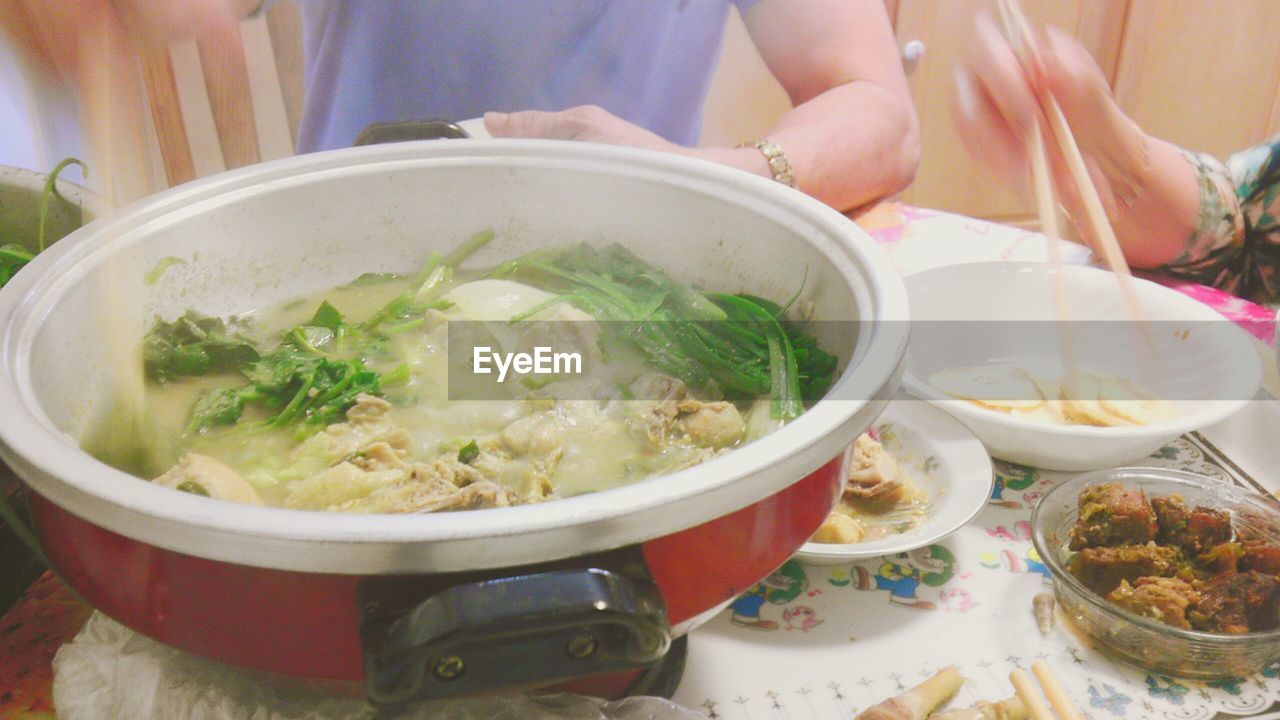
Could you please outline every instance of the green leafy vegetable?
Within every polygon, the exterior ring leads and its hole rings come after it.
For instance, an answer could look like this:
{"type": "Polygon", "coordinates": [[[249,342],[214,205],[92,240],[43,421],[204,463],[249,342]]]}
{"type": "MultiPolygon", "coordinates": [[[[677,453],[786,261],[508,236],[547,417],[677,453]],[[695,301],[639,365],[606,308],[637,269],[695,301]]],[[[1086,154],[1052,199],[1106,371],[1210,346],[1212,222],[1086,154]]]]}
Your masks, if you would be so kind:
{"type": "Polygon", "coordinates": [[[80,166],[83,172],[87,172],[86,166],[76,158],[66,158],[56,165],[47,178],[42,190],[39,213],[37,237],[37,252],[43,252],[46,247],[46,225],[49,203],[53,195],[58,194],[56,185],[58,177],[65,168],[73,164],[80,166]]]}
{"type": "Polygon", "coordinates": [[[157,321],[144,341],[143,351],[145,367],[148,374],[159,382],[164,382],[174,377],[204,375],[212,371],[236,371],[243,365],[257,360],[259,355],[252,343],[230,330],[224,321],[189,311],[171,322],[157,321]]]}
{"type": "Polygon", "coordinates": [[[229,388],[216,388],[206,392],[197,399],[192,411],[192,419],[188,427],[189,432],[219,425],[232,425],[241,418],[248,393],[229,388]]]}
{"type": "Polygon", "coordinates": [[[831,386],[838,359],[819,348],[815,340],[783,317],[787,308],[799,297],[800,290],[783,306],[751,295],[704,294],[672,279],[617,244],[599,248],[581,244],[557,251],[539,251],[503,265],[502,274],[518,276],[530,283],[559,294],[511,320],[522,321],[555,304],[568,301],[605,323],[605,329],[615,341],[633,344],[649,364],[699,389],[717,388],[741,396],[770,394],[772,416],[789,420],[801,414],[804,401],[817,399],[831,386]]]}
{"type": "Polygon", "coordinates": [[[343,324],[343,316],[332,304],[327,301],[323,301],[312,318],[310,325],[328,328],[335,331],[343,324]]]}
{"type": "Polygon", "coordinates": [[[340,420],[361,393],[380,394],[379,376],[357,358],[334,358],[319,347],[332,341],[334,333],[331,329],[309,325],[298,327],[288,334],[282,346],[239,368],[250,384],[239,388],[216,388],[205,392],[195,403],[187,432],[197,432],[218,426],[235,424],[241,419],[246,405],[260,406],[268,414],[263,424],[268,427],[283,427],[295,424],[307,425],[306,432],[340,420]]]}
{"type": "MultiPolygon", "coordinates": [[[[368,318],[357,326],[360,330],[370,331],[391,320],[417,320],[428,309],[446,309],[453,304],[436,298],[453,275],[453,268],[465,260],[492,240],[495,234],[487,230],[473,236],[445,256],[433,251],[415,279],[416,291],[402,294],[394,298],[368,318]]],[[[412,328],[401,325],[397,332],[412,328]]]]}
{"type": "Polygon", "coordinates": [[[17,272],[35,257],[35,253],[16,243],[7,243],[0,246],[0,287],[4,286],[17,272]]]}
{"type": "Polygon", "coordinates": [[[426,310],[447,308],[450,303],[433,298],[452,276],[452,268],[493,238],[491,232],[473,237],[445,257],[434,252],[419,277],[423,278],[417,291],[397,296],[362,322],[351,322],[329,301],[322,302],[308,321],[287,331],[276,348],[260,356],[252,346],[228,331],[223,321],[190,313],[171,323],[158,323],[146,340],[144,351],[152,376],[161,379],[181,375],[199,375],[214,369],[239,371],[248,383],[240,387],[219,387],[204,392],[193,407],[187,430],[190,434],[241,422],[250,406],[263,417],[262,426],[278,428],[295,425],[303,436],[334,422],[340,422],[360,394],[381,395],[384,388],[408,384],[410,368],[403,364],[381,375],[367,366],[371,360],[391,357],[390,335],[416,327],[425,321],[426,310]]]}
{"type": "Polygon", "coordinates": [[[492,231],[481,231],[471,237],[441,259],[440,264],[451,267],[456,267],[494,239],[495,235],[492,231]]]}
{"type": "Polygon", "coordinates": [[[348,284],[347,287],[358,287],[375,285],[399,279],[402,276],[392,273],[364,273],[348,284]]]}
{"type": "Polygon", "coordinates": [[[469,464],[478,458],[480,451],[476,440],[472,439],[457,452],[457,461],[464,464],[469,464]]]}
{"type": "Polygon", "coordinates": [[[770,375],[771,401],[771,416],[783,418],[794,418],[804,411],[797,360],[788,336],[771,311],[750,299],[741,296],[716,294],[714,298],[725,307],[732,307],[746,317],[764,326],[770,375]]]}
{"type": "Polygon", "coordinates": [[[199,432],[213,427],[235,424],[243,417],[245,407],[251,405],[260,407],[268,414],[263,424],[267,427],[284,427],[297,424],[305,425],[303,434],[341,420],[360,394],[381,395],[380,376],[359,359],[339,359],[327,357],[287,343],[241,369],[250,384],[237,388],[214,388],[203,393],[193,407],[187,432],[199,432]]]}
{"type": "Polygon", "coordinates": [[[46,227],[50,198],[57,193],[56,181],[60,173],[69,165],[76,164],[84,168],[84,164],[74,158],[67,158],[58,164],[48,176],[41,192],[36,243],[38,248],[34,251],[23,245],[16,242],[0,243],[0,287],[4,287],[13,276],[46,248],[46,227]]]}
{"type": "Polygon", "coordinates": [[[401,364],[392,370],[381,375],[381,385],[383,388],[403,386],[409,382],[411,376],[410,367],[406,364],[401,364]]]}
{"type": "Polygon", "coordinates": [[[156,284],[167,270],[171,267],[177,265],[185,264],[185,261],[179,258],[170,256],[167,256],[160,259],[153,268],[144,275],[143,281],[145,285],[151,286],[156,284]]]}

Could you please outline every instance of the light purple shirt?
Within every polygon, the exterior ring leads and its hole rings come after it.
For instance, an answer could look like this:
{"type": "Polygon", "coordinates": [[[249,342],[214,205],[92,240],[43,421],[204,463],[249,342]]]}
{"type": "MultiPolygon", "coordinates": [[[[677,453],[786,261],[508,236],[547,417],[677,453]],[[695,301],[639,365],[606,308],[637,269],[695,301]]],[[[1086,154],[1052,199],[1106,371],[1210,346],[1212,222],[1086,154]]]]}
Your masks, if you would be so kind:
{"type": "Polygon", "coordinates": [[[679,144],[695,145],[700,130],[702,106],[719,51],[726,14],[732,2],[744,12],[758,0],[303,0],[306,99],[298,140],[299,152],[349,146],[362,129],[373,122],[421,119],[466,120],[490,111],[559,110],[592,103],[679,144]]]}

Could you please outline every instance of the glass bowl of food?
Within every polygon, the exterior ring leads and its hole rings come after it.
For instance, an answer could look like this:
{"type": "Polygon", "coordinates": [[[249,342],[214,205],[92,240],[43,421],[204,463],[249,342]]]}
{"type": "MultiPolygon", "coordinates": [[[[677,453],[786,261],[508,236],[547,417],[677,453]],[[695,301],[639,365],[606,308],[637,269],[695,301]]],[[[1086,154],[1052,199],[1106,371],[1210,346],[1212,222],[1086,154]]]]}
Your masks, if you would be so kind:
{"type": "Polygon", "coordinates": [[[1280,504],[1271,498],[1193,473],[1155,468],[1122,468],[1085,474],[1057,486],[1044,496],[1032,513],[1033,544],[1054,577],[1055,596],[1067,619],[1098,645],[1146,669],[1173,676],[1193,678],[1248,676],[1280,657],[1280,504]]]}

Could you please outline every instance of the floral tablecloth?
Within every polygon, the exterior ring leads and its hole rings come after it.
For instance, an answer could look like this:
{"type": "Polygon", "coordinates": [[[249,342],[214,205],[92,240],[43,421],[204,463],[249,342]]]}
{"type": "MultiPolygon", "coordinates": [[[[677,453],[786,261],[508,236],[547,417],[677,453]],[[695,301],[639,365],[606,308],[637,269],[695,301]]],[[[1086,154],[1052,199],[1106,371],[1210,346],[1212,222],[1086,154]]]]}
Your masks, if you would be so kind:
{"type": "MultiPolygon", "coordinates": [[[[1280,717],[1280,661],[1255,677],[1200,683],[1147,673],[1096,651],[1061,617],[1049,635],[1039,633],[1031,609],[1033,596],[1052,589],[1050,577],[1030,541],[1030,511],[1041,494],[1073,474],[1043,471],[996,461],[994,490],[985,510],[970,524],[943,542],[898,555],[836,567],[807,566],[793,560],[752,591],[765,600],[726,611],[691,635],[688,667],[675,700],[722,720],[849,720],[855,713],[920,681],[943,666],[957,665],[967,681],[953,706],[967,706],[980,699],[995,701],[1013,694],[1008,673],[1042,658],[1052,667],[1087,720],[1206,720],[1219,714],[1280,717]]],[[[1276,477],[1267,486],[1242,471],[1206,437],[1195,432],[1160,450],[1143,464],[1184,469],[1254,490],[1275,491],[1276,477]]],[[[1280,422],[1280,408],[1258,406],[1249,412],[1270,412],[1269,422],[1280,422]]]]}
{"type": "MultiPolygon", "coordinates": [[[[1205,685],[1146,675],[1090,652],[1080,640],[1060,630],[1046,639],[1038,635],[1029,612],[1030,598],[1044,588],[1044,570],[1030,550],[1027,521],[1031,502],[1063,475],[1000,464],[991,504],[975,523],[943,543],[898,557],[834,569],[806,568],[791,562],[780,571],[790,589],[763,604],[779,629],[768,634],[741,626],[729,610],[692,635],[689,667],[676,699],[705,710],[710,718],[778,719],[851,718],[854,711],[908,686],[944,664],[959,664],[968,680],[960,701],[1007,696],[1007,672],[1043,656],[1069,678],[1068,687],[1091,720],[1145,718],[1208,718],[1219,712],[1250,714],[1270,708],[1280,697],[1280,665],[1256,677],[1205,685]],[[919,582],[897,582],[892,589],[878,589],[875,578],[884,574],[884,564],[895,565],[919,582]]],[[[91,611],[47,574],[0,621],[0,720],[53,717],[51,659],[59,646],[74,636],[91,611]]],[[[996,259],[1042,261],[1048,256],[1045,239],[1034,232],[886,202],[854,218],[879,241],[903,273],[944,264],[996,259]]],[[[1163,450],[1151,462],[1192,468],[1236,483],[1256,483],[1201,435],[1192,435],[1163,450]]],[[[1211,289],[1183,284],[1174,287],[1214,307],[1265,343],[1275,339],[1275,313],[1211,289]]],[[[1069,262],[1089,262],[1088,250],[1074,245],[1064,255],[1069,262]]]]}

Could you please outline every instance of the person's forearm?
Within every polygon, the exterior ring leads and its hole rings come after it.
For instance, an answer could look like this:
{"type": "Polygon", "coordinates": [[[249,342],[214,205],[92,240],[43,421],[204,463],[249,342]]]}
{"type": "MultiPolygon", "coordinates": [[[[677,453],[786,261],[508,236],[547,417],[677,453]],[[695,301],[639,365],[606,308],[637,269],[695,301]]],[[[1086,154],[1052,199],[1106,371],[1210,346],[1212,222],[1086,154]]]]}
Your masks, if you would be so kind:
{"type": "Polygon", "coordinates": [[[920,154],[919,128],[916,113],[909,98],[899,96],[872,82],[856,81],[832,89],[796,107],[784,115],[768,134],[770,139],[784,149],[795,171],[798,187],[839,210],[845,211],[880,199],[904,189],[914,177],[920,154]]]}
{"type": "Polygon", "coordinates": [[[1197,174],[1177,146],[1144,134],[1126,120],[1118,123],[1107,153],[1110,160],[1104,164],[1104,171],[1114,203],[1112,217],[1113,227],[1130,265],[1141,268],[1153,268],[1201,254],[1204,249],[1191,247],[1200,211],[1200,192],[1197,174]]]}
{"type": "MultiPolygon", "coordinates": [[[[913,105],[872,82],[856,81],[827,91],[787,112],[765,136],[783,150],[795,174],[797,187],[839,210],[845,211],[893,194],[910,183],[920,155],[918,125],[913,105]]],[[[688,154],[734,166],[767,177],[771,176],[769,165],[761,153],[753,148],[702,148],[690,150],[688,154]]]]}

